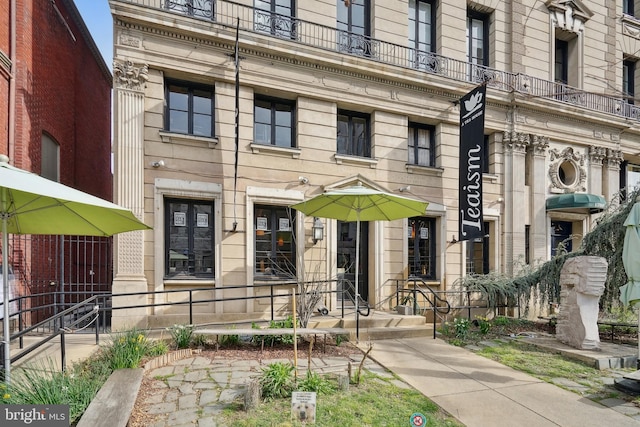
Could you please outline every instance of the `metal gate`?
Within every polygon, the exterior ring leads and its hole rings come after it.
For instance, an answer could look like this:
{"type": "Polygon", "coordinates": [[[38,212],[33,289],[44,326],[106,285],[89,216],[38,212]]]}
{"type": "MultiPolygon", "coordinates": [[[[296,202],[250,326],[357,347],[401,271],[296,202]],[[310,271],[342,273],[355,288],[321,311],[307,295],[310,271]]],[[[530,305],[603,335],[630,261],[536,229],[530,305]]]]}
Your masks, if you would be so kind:
{"type": "Polygon", "coordinates": [[[9,298],[18,300],[11,306],[11,312],[16,311],[14,307],[23,312],[22,321],[28,326],[46,319],[67,307],[97,294],[111,294],[113,273],[112,264],[113,257],[112,246],[112,238],[102,237],[34,235],[10,235],[8,260],[13,274],[9,298]]]}

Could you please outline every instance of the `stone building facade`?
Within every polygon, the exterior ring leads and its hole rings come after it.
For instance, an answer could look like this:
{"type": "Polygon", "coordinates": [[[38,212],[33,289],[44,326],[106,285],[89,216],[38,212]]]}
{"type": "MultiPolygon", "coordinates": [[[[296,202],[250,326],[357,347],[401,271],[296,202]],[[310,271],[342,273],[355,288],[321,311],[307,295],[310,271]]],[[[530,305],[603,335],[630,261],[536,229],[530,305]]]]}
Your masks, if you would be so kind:
{"type": "MultiPolygon", "coordinates": [[[[430,202],[425,217],[363,224],[360,294],[375,308],[389,308],[395,287],[413,275],[437,291],[456,290],[458,279],[469,273],[512,272],[521,265],[549,259],[561,243],[572,251],[593,226],[596,215],[626,187],[636,184],[640,161],[640,116],[634,102],[640,34],[640,21],[635,19],[633,1],[613,2],[550,0],[542,2],[483,0],[393,0],[387,1],[343,0],[253,1],[109,0],[114,20],[114,101],[115,201],[136,211],[154,230],[118,236],[113,305],[156,304],[154,309],[115,310],[113,325],[171,323],[182,308],[162,306],[165,302],[185,300],[190,289],[196,298],[216,300],[194,306],[200,319],[243,319],[269,315],[270,298],[241,299],[269,295],[270,286],[291,278],[349,279],[354,261],[354,225],[322,218],[323,240],[312,239],[314,220],[285,208],[330,189],[357,183],[430,202]],[[460,98],[478,85],[487,84],[483,172],[483,238],[461,242],[458,227],[460,98]],[[117,295],[131,291],[157,293],[134,297],[117,295]]],[[[331,310],[343,303],[333,292],[325,303],[331,310]]],[[[337,280],[328,287],[334,291],[343,283],[337,280]]]]}

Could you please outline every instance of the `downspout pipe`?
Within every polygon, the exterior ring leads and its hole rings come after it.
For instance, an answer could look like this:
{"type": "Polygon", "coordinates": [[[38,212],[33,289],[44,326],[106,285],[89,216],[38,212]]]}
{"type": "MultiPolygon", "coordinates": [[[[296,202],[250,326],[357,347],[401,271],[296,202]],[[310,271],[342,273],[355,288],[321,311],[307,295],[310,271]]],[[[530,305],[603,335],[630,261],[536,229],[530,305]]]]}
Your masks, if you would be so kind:
{"type": "Polygon", "coordinates": [[[10,53],[11,67],[9,75],[9,97],[8,120],[8,130],[7,153],[8,157],[15,163],[15,142],[16,92],[16,79],[17,59],[16,44],[17,32],[16,27],[17,17],[16,19],[17,11],[16,0],[11,0],[10,7],[10,53]]]}

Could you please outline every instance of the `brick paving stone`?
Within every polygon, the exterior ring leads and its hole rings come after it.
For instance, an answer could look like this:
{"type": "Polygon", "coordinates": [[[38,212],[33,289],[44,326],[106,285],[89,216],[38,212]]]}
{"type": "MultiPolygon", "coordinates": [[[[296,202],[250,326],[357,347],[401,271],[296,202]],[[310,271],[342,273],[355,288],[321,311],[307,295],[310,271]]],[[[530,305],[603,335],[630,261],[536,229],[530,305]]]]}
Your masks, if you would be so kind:
{"type": "Polygon", "coordinates": [[[160,377],[164,377],[169,375],[173,375],[175,372],[175,367],[173,366],[166,366],[158,368],[157,368],[150,371],[147,375],[153,378],[160,377]]]}
{"type": "Polygon", "coordinates": [[[244,391],[243,390],[233,389],[226,389],[221,392],[218,401],[224,403],[231,403],[237,398],[244,395],[244,391]]]}
{"type": "Polygon", "coordinates": [[[203,380],[208,377],[208,372],[205,370],[197,370],[188,373],[184,375],[184,377],[183,381],[188,382],[195,383],[199,381],[203,380]]]}
{"type": "Polygon", "coordinates": [[[624,400],[615,398],[610,398],[608,399],[604,399],[600,401],[601,404],[617,411],[623,414],[628,415],[635,415],[640,414],[640,409],[633,404],[624,400]]]}
{"type": "Polygon", "coordinates": [[[209,373],[209,377],[216,383],[221,386],[226,387],[229,382],[230,374],[228,371],[224,371],[226,372],[221,372],[209,373]]]}

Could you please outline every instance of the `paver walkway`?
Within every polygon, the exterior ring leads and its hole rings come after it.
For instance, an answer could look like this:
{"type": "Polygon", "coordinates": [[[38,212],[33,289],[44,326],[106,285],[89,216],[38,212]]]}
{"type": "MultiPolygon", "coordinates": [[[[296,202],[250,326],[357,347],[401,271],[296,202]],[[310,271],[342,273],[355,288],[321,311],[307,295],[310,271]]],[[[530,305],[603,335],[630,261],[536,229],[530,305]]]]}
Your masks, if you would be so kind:
{"type": "MultiPolygon", "coordinates": [[[[223,426],[221,412],[235,401],[243,398],[249,382],[261,374],[261,369],[274,362],[294,362],[290,360],[279,359],[251,360],[241,360],[195,356],[175,361],[171,364],[148,371],[145,377],[159,379],[153,382],[154,392],[143,400],[147,414],[156,416],[157,420],[147,425],[151,427],[204,427],[223,426]]],[[[320,374],[329,373],[346,373],[350,362],[355,369],[362,359],[362,355],[356,354],[350,356],[312,358],[312,371],[320,374]]],[[[366,360],[363,368],[381,375],[391,376],[386,370],[371,360],[366,360]]],[[[308,359],[298,359],[299,376],[306,375],[308,359]]]]}

